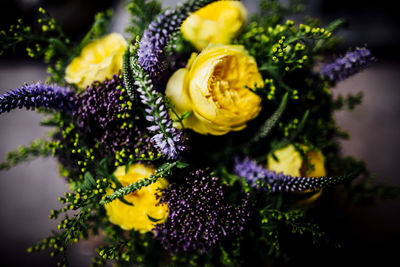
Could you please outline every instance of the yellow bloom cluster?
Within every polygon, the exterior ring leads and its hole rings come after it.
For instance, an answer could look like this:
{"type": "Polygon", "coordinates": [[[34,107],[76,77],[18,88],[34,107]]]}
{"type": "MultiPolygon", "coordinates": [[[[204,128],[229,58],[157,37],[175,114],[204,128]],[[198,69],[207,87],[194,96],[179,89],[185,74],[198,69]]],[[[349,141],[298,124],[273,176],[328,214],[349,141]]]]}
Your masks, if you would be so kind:
{"type": "Polygon", "coordinates": [[[79,89],[84,89],[89,85],[96,80],[101,81],[107,78],[111,78],[115,74],[119,72],[122,68],[123,55],[127,44],[123,36],[117,33],[112,33],[100,39],[91,42],[83,48],[80,55],[72,60],[72,62],[66,67],[65,79],[68,83],[75,84],[79,89]]]}
{"type": "MultiPolygon", "coordinates": [[[[168,208],[166,204],[159,204],[159,200],[156,196],[160,189],[164,189],[168,186],[168,182],[164,178],[159,178],[156,182],[146,187],[124,196],[124,200],[134,205],[132,206],[127,204],[117,199],[110,203],[105,205],[106,212],[110,221],[125,230],[129,230],[133,229],[144,233],[152,230],[157,223],[163,223],[167,219],[168,213],[168,208]]],[[[145,166],[141,164],[132,164],[126,173],[125,166],[120,166],[115,170],[114,174],[123,187],[130,184],[134,183],[155,173],[154,169],[145,166]]],[[[113,190],[108,188],[107,195],[111,194],[113,190]]]]}
{"type": "Polygon", "coordinates": [[[238,1],[216,1],[196,11],[185,20],[181,27],[181,31],[184,37],[192,43],[198,50],[202,50],[210,44],[229,44],[232,38],[236,36],[246,24],[247,16],[247,11],[243,5],[243,4],[238,1]]]}
{"type": "Polygon", "coordinates": [[[194,54],[188,64],[186,68],[180,69],[174,73],[167,84],[166,95],[175,106],[178,113],[182,113],[190,110],[193,114],[183,121],[184,127],[192,129],[197,132],[203,134],[223,135],[230,131],[236,131],[241,130],[246,127],[246,122],[256,117],[261,109],[261,98],[248,89],[263,85],[263,80],[258,70],[256,62],[246,51],[242,46],[228,45],[212,45],[203,50],[199,55],[194,54]]]}

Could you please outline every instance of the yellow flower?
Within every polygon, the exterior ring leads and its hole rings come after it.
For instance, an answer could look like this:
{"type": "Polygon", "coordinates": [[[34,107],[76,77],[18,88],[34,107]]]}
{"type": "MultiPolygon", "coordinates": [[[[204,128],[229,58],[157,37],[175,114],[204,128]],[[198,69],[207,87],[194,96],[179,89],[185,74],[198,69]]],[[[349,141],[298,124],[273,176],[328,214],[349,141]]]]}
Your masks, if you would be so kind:
{"type": "Polygon", "coordinates": [[[119,72],[122,68],[123,55],[127,44],[123,36],[117,33],[111,33],[100,39],[91,42],[83,48],[80,55],[72,60],[72,62],[67,66],[66,71],[65,80],[69,83],[77,85],[77,88],[84,89],[89,85],[96,80],[101,81],[107,78],[111,78],[115,74],[119,72]]]}
{"type": "Polygon", "coordinates": [[[263,85],[263,79],[259,72],[254,58],[248,55],[247,51],[242,46],[232,45],[214,45],[206,48],[198,55],[192,55],[186,68],[182,68],[176,71],[171,77],[168,82],[166,90],[166,95],[176,107],[176,111],[180,114],[186,111],[191,111],[192,113],[188,118],[183,121],[185,128],[189,128],[201,134],[223,135],[230,131],[238,131],[246,128],[246,122],[256,117],[259,113],[261,109],[261,98],[249,89],[254,87],[263,85]]]}
{"type": "Polygon", "coordinates": [[[229,44],[232,38],[236,36],[244,26],[246,24],[247,16],[247,12],[243,4],[238,1],[217,1],[205,6],[192,14],[184,21],[181,27],[181,31],[184,37],[192,43],[198,50],[202,50],[211,43],[216,44],[229,44]]]}
{"type": "MultiPolygon", "coordinates": [[[[164,222],[167,218],[168,214],[168,208],[166,204],[160,204],[155,194],[159,193],[158,189],[163,189],[167,187],[168,183],[165,179],[159,178],[155,183],[129,194],[123,197],[126,201],[133,204],[133,206],[124,203],[118,199],[115,200],[110,203],[105,205],[105,208],[110,221],[125,230],[129,230],[133,229],[144,233],[153,229],[156,224],[164,222]],[[152,220],[157,220],[156,223],[152,220]]],[[[154,169],[145,166],[141,164],[134,164],[129,167],[127,174],[125,171],[125,166],[120,166],[115,170],[114,174],[123,187],[130,184],[134,183],[155,173],[154,169]]],[[[114,190],[108,189],[107,194],[111,194],[114,190]]]]}
{"type": "MultiPolygon", "coordinates": [[[[308,158],[308,162],[302,158],[301,154],[297,151],[293,145],[289,145],[285,147],[274,152],[274,154],[279,161],[277,161],[273,158],[272,154],[268,155],[268,169],[280,173],[281,172],[288,175],[300,177],[317,177],[326,176],[325,159],[321,151],[317,151],[309,150],[308,152],[306,147],[302,146],[306,152],[306,157],[308,158]]],[[[301,201],[302,204],[311,203],[321,195],[322,191],[318,190],[316,193],[307,199],[301,201]]]]}
{"type": "Polygon", "coordinates": [[[271,154],[268,157],[268,169],[269,169],[278,173],[282,172],[288,175],[300,177],[315,177],[326,176],[326,171],[324,165],[324,157],[320,151],[315,151],[311,150],[309,151],[304,147],[307,151],[306,155],[309,159],[309,163],[306,167],[306,162],[301,156],[300,152],[297,151],[293,145],[289,145],[285,147],[274,152],[274,156],[275,155],[279,161],[277,161],[273,158],[271,154]]]}

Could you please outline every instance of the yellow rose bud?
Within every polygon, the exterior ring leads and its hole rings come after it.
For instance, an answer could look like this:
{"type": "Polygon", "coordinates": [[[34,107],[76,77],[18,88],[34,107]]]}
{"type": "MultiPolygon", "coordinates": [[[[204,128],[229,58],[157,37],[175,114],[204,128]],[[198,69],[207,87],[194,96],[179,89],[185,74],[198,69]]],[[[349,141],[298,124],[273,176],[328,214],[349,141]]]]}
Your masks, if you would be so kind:
{"type": "Polygon", "coordinates": [[[72,62],[67,66],[66,71],[65,80],[69,83],[77,85],[77,88],[84,89],[93,82],[97,80],[101,81],[112,77],[112,75],[117,74],[122,68],[123,56],[127,43],[123,36],[117,33],[111,33],[100,39],[91,42],[83,48],[80,55],[72,60],[72,62]]]}
{"type": "Polygon", "coordinates": [[[249,89],[254,87],[263,85],[263,79],[259,72],[254,58],[250,56],[242,46],[226,45],[215,45],[205,48],[197,57],[193,55],[186,68],[179,69],[172,75],[168,82],[166,90],[166,95],[175,106],[178,113],[181,114],[186,111],[191,111],[192,113],[188,118],[183,121],[184,127],[192,129],[201,134],[223,135],[231,131],[236,131],[244,129],[247,121],[255,118],[259,113],[261,109],[261,98],[249,89]]]}
{"type": "MultiPolygon", "coordinates": [[[[308,162],[302,158],[301,154],[297,151],[293,145],[290,145],[278,150],[273,153],[279,161],[277,161],[273,158],[272,154],[268,155],[268,169],[276,172],[277,173],[281,172],[287,175],[290,175],[294,177],[316,177],[326,176],[325,159],[321,151],[315,151],[311,150],[309,151],[303,146],[307,151],[305,155],[308,159],[308,162]]],[[[323,191],[319,190],[314,195],[307,199],[302,201],[303,204],[310,203],[319,197],[322,192],[323,191]]]]}
{"type": "Polygon", "coordinates": [[[243,4],[238,1],[216,1],[200,9],[189,16],[183,23],[181,27],[181,31],[185,39],[191,42],[198,50],[202,50],[210,44],[229,44],[232,38],[236,36],[239,33],[246,23],[247,16],[247,12],[243,4]]]}
{"type": "MultiPolygon", "coordinates": [[[[108,204],[105,205],[106,212],[110,221],[125,230],[129,230],[133,229],[144,233],[152,230],[158,223],[162,223],[167,219],[168,213],[168,206],[165,204],[159,204],[159,199],[157,199],[155,194],[159,193],[159,189],[163,189],[168,186],[168,182],[164,178],[159,178],[156,182],[127,195],[123,198],[128,202],[133,204],[133,206],[127,204],[117,199],[108,204]]],[[[145,166],[141,164],[134,164],[129,167],[128,172],[125,172],[125,166],[120,166],[115,170],[114,174],[123,187],[139,181],[144,178],[146,178],[155,173],[154,169],[145,166]]],[[[107,189],[107,195],[110,195],[114,191],[111,189],[107,189]]]]}

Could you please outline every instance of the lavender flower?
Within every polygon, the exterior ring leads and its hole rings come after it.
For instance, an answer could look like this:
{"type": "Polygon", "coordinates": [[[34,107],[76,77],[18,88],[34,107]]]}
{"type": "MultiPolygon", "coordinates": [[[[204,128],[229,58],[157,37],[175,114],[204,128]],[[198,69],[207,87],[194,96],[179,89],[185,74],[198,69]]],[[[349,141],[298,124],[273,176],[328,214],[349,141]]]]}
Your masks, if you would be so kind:
{"type": "Polygon", "coordinates": [[[112,79],[108,79],[102,82],[97,81],[87,88],[84,93],[80,95],[77,101],[78,108],[73,115],[77,120],[78,126],[82,134],[87,140],[84,140],[93,147],[96,143],[100,143],[99,150],[104,151],[105,155],[113,155],[123,149],[128,155],[133,155],[137,156],[151,152],[157,155],[157,152],[152,148],[149,134],[144,125],[145,121],[133,116],[133,104],[129,99],[121,75],[114,75],[112,79]]]}
{"type": "Polygon", "coordinates": [[[322,76],[326,77],[334,82],[338,82],[343,80],[359,72],[365,68],[371,65],[375,60],[375,58],[367,48],[357,48],[356,50],[352,51],[346,53],[344,57],[339,58],[334,62],[326,65],[322,68],[321,73],[322,76]]]}
{"type": "Polygon", "coordinates": [[[270,187],[270,191],[274,193],[277,192],[296,192],[308,190],[314,190],[343,183],[356,177],[359,174],[353,173],[348,175],[335,177],[294,177],[281,173],[277,174],[276,172],[265,169],[254,161],[247,158],[242,161],[235,159],[234,171],[238,176],[243,177],[249,182],[250,186],[257,188],[261,186],[262,188],[267,189],[270,187]],[[266,185],[268,187],[262,187],[266,185]]]}
{"type": "Polygon", "coordinates": [[[143,36],[140,42],[137,54],[139,63],[150,76],[153,79],[159,76],[165,69],[167,65],[164,49],[170,40],[171,35],[177,31],[184,20],[190,13],[200,8],[213,1],[214,0],[189,0],[181,6],[174,10],[168,10],[163,14],[159,15],[155,20],[149,24],[148,29],[144,31],[143,36]]]}
{"type": "Polygon", "coordinates": [[[160,240],[164,248],[174,254],[179,252],[194,251],[206,252],[218,242],[222,237],[238,235],[243,229],[250,215],[248,198],[243,198],[238,206],[234,207],[227,202],[226,195],[226,187],[220,184],[217,178],[206,176],[203,171],[196,171],[187,178],[183,184],[172,183],[168,189],[164,190],[161,203],[167,203],[170,210],[168,218],[166,222],[156,227],[156,238],[160,240]]]}
{"type": "Polygon", "coordinates": [[[4,112],[8,112],[16,108],[20,108],[33,109],[42,107],[59,111],[71,112],[74,108],[75,93],[71,90],[67,88],[63,88],[56,85],[47,85],[39,83],[34,84],[27,84],[18,89],[10,91],[0,96],[0,114],[4,112]]]}
{"type": "MultiPolygon", "coordinates": [[[[137,64],[132,64],[132,70],[136,88],[141,102],[146,106],[145,112],[147,113],[146,118],[152,125],[148,129],[149,131],[155,133],[151,140],[164,156],[171,160],[176,160],[186,148],[184,144],[185,138],[182,131],[175,128],[169,114],[168,109],[164,101],[164,96],[153,89],[153,85],[149,77],[140,67],[137,62],[133,62],[137,64]]],[[[136,61],[135,56],[130,59],[136,61]]]]}

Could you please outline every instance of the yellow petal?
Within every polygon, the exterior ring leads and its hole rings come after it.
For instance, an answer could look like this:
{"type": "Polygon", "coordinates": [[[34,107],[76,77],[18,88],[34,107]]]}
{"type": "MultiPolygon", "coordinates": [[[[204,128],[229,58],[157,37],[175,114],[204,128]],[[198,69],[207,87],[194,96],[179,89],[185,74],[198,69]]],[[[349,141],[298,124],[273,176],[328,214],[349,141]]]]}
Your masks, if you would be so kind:
{"type": "Polygon", "coordinates": [[[101,81],[107,78],[111,78],[113,75],[118,73],[122,68],[122,59],[127,43],[121,34],[111,33],[97,40],[91,42],[83,48],[80,55],[72,60],[72,61],[67,67],[65,71],[65,80],[69,83],[77,85],[77,88],[84,89],[89,85],[96,80],[101,81]]]}
{"type": "MultiPolygon", "coordinates": [[[[134,229],[143,233],[147,232],[153,229],[156,223],[149,219],[149,217],[159,220],[157,223],[162,223],[167,219],[168,213],[168,207],[164,204],[160,204],[155,194],[168,186],[168,182],[164,178],[159,178],[155,183],[151,184],[125,196],[124,199],[134,205],[128,205],[118,199],[115,200],[105,205],[105,208],[110,222],[120,226],[123,230],[129,230],[134,229]]],[[[121,166],[116,169],[114,173],[115,176],[121,184],[123,186],[129,185],[149,176],[155,172],[154,168],[149,168],[142,164],[134,164],[129,167],[128,172],[125,172],[125,166],[121,166]]],[[[114,190],[108,189],[107,194],[111,194],[114,190]]]]}
{"type": "Polygon", "coordinates": [[[166,95],[174,106],[176,111],[181,114],[186,111],[192,111],[191,101],[190,100],[187,93],[187,78],[188,70],[184,68],[179,69],[172,75],[167,84],[165,93],[166,95]]]}
{"type": "Polygon", "coordinates": [[[300,168],[301,170],[303,160],[300,154],[293,145],[289,145],[285,147],[274,152],[274,154],[278,160],[277,162],[272,155],[268,155],[268,169],[269,169],[278,173],[283,173],[287,175],[290,175],[294,177],[301,177],[300,168]]]}
{"type": "Polygon", "coordinates": [[[247,12],[243,4],[238,1],[216,1],[200,9],[189,16],[182,24],[181,29],[183,36],[193,44],[198,50],[202,50],[210,44],[228,44],[231,40],[234,37],[239,33],[246,24],[247,18],[247,12]]]}

